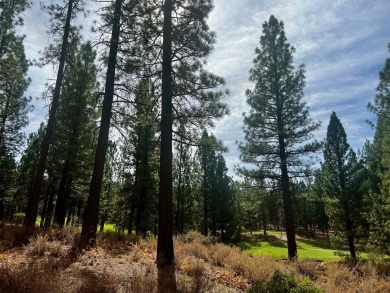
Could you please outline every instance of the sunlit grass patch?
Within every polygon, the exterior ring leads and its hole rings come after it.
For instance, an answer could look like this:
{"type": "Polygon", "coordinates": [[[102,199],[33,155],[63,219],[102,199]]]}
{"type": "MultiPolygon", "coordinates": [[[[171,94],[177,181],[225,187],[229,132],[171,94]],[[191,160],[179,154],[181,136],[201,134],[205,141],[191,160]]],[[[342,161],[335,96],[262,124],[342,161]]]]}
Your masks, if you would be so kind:
{"type": "MultiPolygon", "coordinates": [[[[245,254],[271,256],[281,259],[284,259],[288,257],[287,252],[287,242],[283,233],[280,238],[281,232],[271,232],[267,238],[263,237],[253,241],[247,241],[239,243],[238,246],[243,250],[245,254]]],[[[334,253],[340,250],[331,248],[328,242],[318,239],[310,239],[303,238],[297,239],[298,253],[298,257],[301,259],[308,259],[326,261],[339,261],[343,259],[334,253]]],[[[365,258],[367,257],[367,253],[359,253],[360,257],[365,258]]]]}

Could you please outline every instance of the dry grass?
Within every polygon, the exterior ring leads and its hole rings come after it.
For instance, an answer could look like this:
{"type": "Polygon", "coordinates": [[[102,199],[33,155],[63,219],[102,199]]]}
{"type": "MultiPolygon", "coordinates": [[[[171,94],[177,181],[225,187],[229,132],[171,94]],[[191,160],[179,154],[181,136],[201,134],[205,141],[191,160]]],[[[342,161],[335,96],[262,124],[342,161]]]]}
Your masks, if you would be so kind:
{"type": "MultiPolygon", "coordinates": [[[[73,244],[78,242],[78,230],[66,228],[50,230],[33,238],[28,246],[0,254],[0,292],[29,292],[33,293],[58,292],[80,293],[99,292],[105,293],[148,292],[157,292],[157,274],[155,262],[156,254],[156,239],[142,239],[132,236],[119,236],[115,233],[99,234],[97,248],[76,256],[69,253],[73,244]]],[[[357,268],[352,268],[342,263],[326,263],[311,261],[303,261],[292,263],[267,257],[254,257],[242,254],[239,248],[215,242],[213,238],[202,236],[194,231],[175,238],[175,248],[177,292],[182,293],[209,292],[245,292],[254,285],[264,283],[270,280],[277,269],[283,269],[301,278],[308,277],[326,292],[390,292],[389,261],[372,260],[357,268]]]]}
{"type": "Polygon", "coordinates": [[[358,268],[351,268],[345,264],[337,263],[331,263],[327,265],[326,274],[326,280],[324,286],[323,286],[326,292],[341,292],[345,293],[360,292],[390,292],[390,278],[378,274],[375,268],[370,268],[368,267],[360,269],[358,268]]]}
{"type": "Polygon", "coordinates": [[[38,235],[30,240],[30,244],[25,247],[25,253],[29,256],[34,257],[38,257],[46,255],[50,255],[54,257],[59,257],[64,256],[65,252],[63,244],[59,241],[55,240],[50,241],[47,235],[38,235]]]}

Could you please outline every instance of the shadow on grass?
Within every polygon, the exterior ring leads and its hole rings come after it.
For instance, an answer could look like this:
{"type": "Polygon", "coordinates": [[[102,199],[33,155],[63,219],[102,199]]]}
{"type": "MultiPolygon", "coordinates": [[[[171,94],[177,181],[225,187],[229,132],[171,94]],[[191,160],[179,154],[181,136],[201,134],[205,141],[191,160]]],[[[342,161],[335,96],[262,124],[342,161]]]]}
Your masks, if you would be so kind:
{"type": "Polygon", "coordinates": [[[261,247],[261,243],[258,241],[252,242],[252,240],[249,244],[249,242],[243,242],[237,243],[237,246],[243,250],[250,250],[255,247],[261,247]]]}
{"type": "Polygon", "coordinates": [[[278,240],[274,240],[270,241],[266,241],[268,242],[270,246],[275,247],[283,248],[287,248],[287,243],[286,241],[278,240]]]}
{"type": "Polygon", "coordinates": [[[303,243],[309,245],[320,248],[325,249],[332,249],[330,241],[325,240],[313,239],[306,239],[302,238],[298,240],[298,241],[303,243]]]}
{"type": "Polygon", "coordinates": [[[260,241],[256,241],[242,242],[237,244],[237,246],[241,248],[241,250],[250,250],[255,248],[259,248],[263,246],[262,243],[267,242],[269,247],[286,248],[287,248],[287,242],[279,240],[276,240],[272,239],[274,240],[270,240],[266,241],[264,240],[260,241]]]}

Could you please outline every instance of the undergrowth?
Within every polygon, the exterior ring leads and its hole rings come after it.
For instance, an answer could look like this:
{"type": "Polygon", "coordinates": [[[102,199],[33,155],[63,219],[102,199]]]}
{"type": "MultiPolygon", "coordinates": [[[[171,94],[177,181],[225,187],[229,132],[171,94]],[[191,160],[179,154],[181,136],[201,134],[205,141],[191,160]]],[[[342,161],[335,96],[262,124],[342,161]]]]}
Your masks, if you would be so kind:
{"type": "MultiPolygon", "coordinates": [[[[32,238],[27,246],[13,249],[9,252],[5,251],[0,255],[0,292],[38,293],[53,292],[85,293],[104,292],[157,292],[157,270],[155,265],[157,242],[154,237],[145,239],[134,236],[124,236],[113,232],[98,234],[97,244],[98,248],[76,254],[71,253],[79,238],[79,230],[72,228],[41,230],[32,238]],[[19,260],[4,261],[7,253],[14,254],[19,260]],[[126,265],[122,271],[118,266],[126,265]]],[[[305,293],[318,292],[390,292],[390,264],[388,260],[374,259],[359,263],[357,267],[352,267],[345,263],[331,263],[312,261],[289,262],[268,257],[254,257],[250,255],[244,255],[238,247],[225,245],[217,242],[214,238],[202,236],[195,231],[174,238],[177,293],[217,292],[301,292],[305,293]]],[[[7,235],[11,235],[12,228],[6,227],[7,235]]]]}

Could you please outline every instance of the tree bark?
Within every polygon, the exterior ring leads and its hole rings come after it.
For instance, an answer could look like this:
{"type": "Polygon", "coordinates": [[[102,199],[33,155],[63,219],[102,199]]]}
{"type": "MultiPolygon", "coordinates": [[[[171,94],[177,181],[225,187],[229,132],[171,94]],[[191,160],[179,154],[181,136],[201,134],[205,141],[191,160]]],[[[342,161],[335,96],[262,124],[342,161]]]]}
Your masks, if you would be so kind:
{"type": "Polygon", "coordinates": [[[353,225],[351,220],[348,215],[347,218],[346,223],[347,233],[348,245],[349,247],[350,255],[354,263],[355,265],[356,263],[356,252],[354,240],[353,229],[353,225]]]}
{"type": "Polygon", "coordinates": [[[281,163],[281,184],[283,199],[283,203],[285,219],[287,239],[288,253],[288,257],[290,260],[294,260],[298,258],[297,252],[297,248],[295,234],[296,234],[295,230],[294,217],[292,207],[292,202],[290,189],[289,184],[289,178],[286,160],[286,155],[284,146],[284,142],[283,138],[279,138],[279,142],[281,163]]]}
{"type": "Polygon", "coordinates": [[[54,206],[53,201],[54,203],[55,190],[53,186],[48,186],[49,190],[49,197],[46,214],[45,219],[44,228],[50,228],[52,220],[54,206]]]}
{"type": "Polygon", "coordinates": [[[37,172],[35,177],[32,195],[28,202],[26,214],[24,222],[26,239],[34,233],[35,225],[43,180],[51,140],[54,130],[56,118],[56,114],[59,102],[61,88],[64,74],[64,70],[68,46],[68,41],[70,29],[70,25],[74,0],[69,0],[66,20],[64,28],[64,33],[62,43],[59,67],[57,74],[57,77],[52,102],[49,113],[49,117],[45,134],[42,143],[37,172]]]}
{"type": "Polygon", "coordinates": [[[59,186],[58,194],[57,195],[55,211],[54,215],[54,219],[55,223],[61,227],[63,227],[65,221],[67,208],[67,203],[68,199],[66,195],[67,184],[68,182],[68,177],[70,170],[70,159],[68,158],[65,163],[63,168],[59,186]]]}
{"type": "Polygon", "coordinates": [[[158,237],[157,250],[158,284],[158,288],[159,292],[176,292],[176,284],[174,270],[173,230],[172,175],[172,132],[173,116],[172,101],[173,91],[172,68],[172,22],[173,0],[165,0],[164,5],[163,44],[162,81],[162,101],[161,124],[160,172],[159,193],[159,214],[158,237]]]}
{"type": "Polygon", "coordinates": [[[112,106],[114,93],[116,61],[120,34],[120,19],[123,0],[116,0],[114,11],[113,25],[110,44],[107,73],[106,75],[105,90],[98,141],[95,156],[94,167],[90,185],[89,194],[84,214],[80,241],[78,247],[82,249],[88,246],[94,247],[96,243],[96,233],[98,222],[100,197],[106,154],[108,143],[110,123],[112,112],[112,106]]]}
{"type": "Polygon", "coordinates": [[[68,143],[68,147],[65,164],[64,164],[61,176],[56,202],[55,214],[54,215],[55,223],[62,227],[63,227],[65,221],[68,204],[71,189],[72,181],[72,177],[71,173],[74,165],[73,161],[73,157],[77,148],[77,139],[79,131],[79,123],[77,120],[80,113],[80,109],[77,109],[76,117],[76,121],[73,121],[72,126],[72,132],[68,143]]]}

